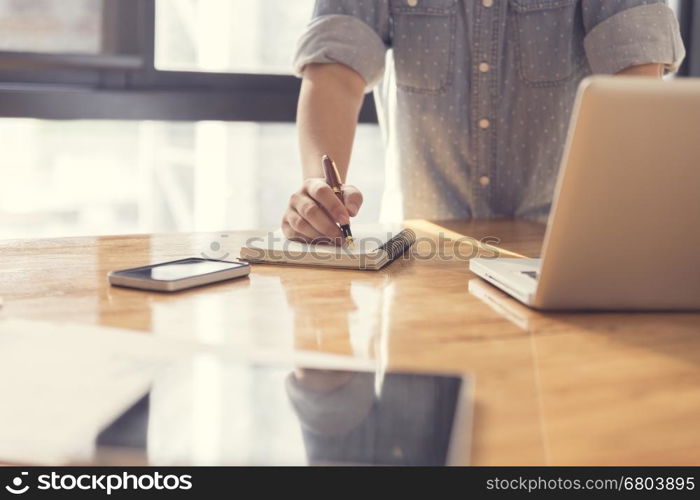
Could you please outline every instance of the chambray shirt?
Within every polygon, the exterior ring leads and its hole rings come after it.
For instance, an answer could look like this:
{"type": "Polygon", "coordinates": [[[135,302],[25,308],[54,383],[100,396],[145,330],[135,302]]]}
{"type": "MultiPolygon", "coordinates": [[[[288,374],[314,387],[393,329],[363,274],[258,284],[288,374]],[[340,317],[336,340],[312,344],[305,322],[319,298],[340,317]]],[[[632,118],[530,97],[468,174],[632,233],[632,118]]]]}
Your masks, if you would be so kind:
{"type": "MultiPolygon", "coordinates": [[[[386,186],[382,217],[386,219],[414,218],[523,217],[543,220],[548,214],[577,87],[581,79],[590,74],[612,74],[631,66],[654,62],[665,64],[667,71],[676,71],[685,55],[676,18],[664,1],[654,0],[317,0],[313,18],[299,41],[294,64],[298,76],[309,63],[343,63],[364,77],[367,91],[373,90],[386,146],[386,186]]],[[[361,179],[354,180],[361,190],[361,179]]]]}

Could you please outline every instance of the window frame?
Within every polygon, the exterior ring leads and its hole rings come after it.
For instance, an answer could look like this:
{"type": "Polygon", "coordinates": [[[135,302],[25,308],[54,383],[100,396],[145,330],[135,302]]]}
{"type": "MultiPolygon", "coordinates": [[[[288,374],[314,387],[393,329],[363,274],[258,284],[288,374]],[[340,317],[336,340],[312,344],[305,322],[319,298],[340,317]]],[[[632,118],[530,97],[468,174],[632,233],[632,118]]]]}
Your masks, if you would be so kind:
{"type": "MultiPolygon", "coordinates": [[[[94,55],[84,54],[55,54],[0,51],[0,117],[21,117],[45,119],[176,120],[189,121],[208,120],[274,122],[295,122],[300,80],[292,75],[193,72],[157,70],[154,65],[156,0],[103,0],[103,53],[94,55]]],[[[681,31],[689,54],[679,73],[683,76],[700,76],[700,8],[691,0],[680,0],[681,31]]],[[[360,112],[360,123],[377,123],[374,101],[369,93],[360,112]]]]}
{"type": "MultiPolygon", "coordinates": [[[[103,53],[94,55],[0,51],[0,117],[21,117],[45,119],[86,119],[192,121],[207,120],[273,122],[294,122],[301,81],[293,75],[200,72],[158,70],[154,64],[156,0],[103,0],[103,53]]],[[[360,123],[375,123],[377,119],[373,100],[370,95],[365,101],[360,113],[360,123]]]]}
{"type": "Polygon", "coordinates": [[[140,0],[103,0],[102,23],[102,52],[98,54],[50,53],[15,51],[0,51],[0,82],[5,83],[24,83],[36,85],[62,85],[91,86],[99,88],[102,74],[108,72],[117,72],[138,71],[145,65],[140,42],[141,30],[137,23],[129,23],[128,19],[141,14],[143,6],[140,0]]]}
{"type": "Polygon", "coordinates": [[[681,0],[679,13],[681,33],[687,52],[686,58],[678,73],[680,76],[691,77],[700,77],[700,7],[695,0],[681,0]]]}

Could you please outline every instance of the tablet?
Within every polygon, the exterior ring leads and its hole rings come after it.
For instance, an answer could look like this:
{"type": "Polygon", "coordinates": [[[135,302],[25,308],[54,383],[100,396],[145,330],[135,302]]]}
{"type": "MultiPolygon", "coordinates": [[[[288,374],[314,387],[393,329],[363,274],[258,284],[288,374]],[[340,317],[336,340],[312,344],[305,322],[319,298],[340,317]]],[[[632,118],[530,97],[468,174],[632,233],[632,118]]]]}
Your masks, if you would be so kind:
{"type": "Polygon", "coordinates": [[[472,384],[469,376],[397,372],[380,374],[362,371],[325,370],[299,367],[226,362],[217,357],[200,355],[165,372],[153,384],[150,390],[102,431],[97,440],[98,455],[120,451],[143,458],[141,463],[159,466],[184,465],[388,465],[431,466],[468,464],[471,438],[471,404],[472,384]]]}

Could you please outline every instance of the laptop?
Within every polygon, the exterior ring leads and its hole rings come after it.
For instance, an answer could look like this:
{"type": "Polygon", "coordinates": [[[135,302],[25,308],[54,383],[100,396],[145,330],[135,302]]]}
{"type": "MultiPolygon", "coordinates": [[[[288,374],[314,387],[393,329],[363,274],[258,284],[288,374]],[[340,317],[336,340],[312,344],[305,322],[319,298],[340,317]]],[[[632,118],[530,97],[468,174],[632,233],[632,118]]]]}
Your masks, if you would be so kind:
{"type": "Polygon", "coordinates": [[[655,80],[641,78],[591,77],[582,82],[577,95],[540,259],[476,258],[470,261],[470,271],[529,306],[543,310],[582,310],[655,311],[700,310],[700,79],[655,80]]]}

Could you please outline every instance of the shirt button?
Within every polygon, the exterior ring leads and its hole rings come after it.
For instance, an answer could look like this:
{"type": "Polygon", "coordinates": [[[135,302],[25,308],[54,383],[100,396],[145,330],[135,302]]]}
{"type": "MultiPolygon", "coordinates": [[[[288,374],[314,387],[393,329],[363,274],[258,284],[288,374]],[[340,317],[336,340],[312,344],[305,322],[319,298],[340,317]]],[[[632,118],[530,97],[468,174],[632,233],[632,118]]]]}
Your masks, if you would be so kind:
{"type": "Polygon", "coordinates": [[[479,71],[483,73],[485,73],[489,71],[490,70],[490,66],[488,63],[484,62],[483,62],[479,64],[479,71]]]}
{"type": "Polygon", "coordinates": [[[490,184],[490,178],[487,176],[483,176],[481,177],[480,177],[479,181],[481,185],[481,186],[486,187],[490,184]]]}
{"type": "Polygon", "coordinates": [[[419,0],[407,0],[407,4],[412,7],[415,7],[417,5],[418,1],[419,0]]]}
{"type": "Polygon", "coordinates": [[[483,2],[482,2],[484,7],[492,7],[493,5],[493,0],[483,0],[483,2]]]}
{"type": "Polygon", "coordinates": [[[487,119],[481,119],[479,122],[479,126],[480,128],[485,130],[489,128],[490,126],[490,121],[487,119]]]}

